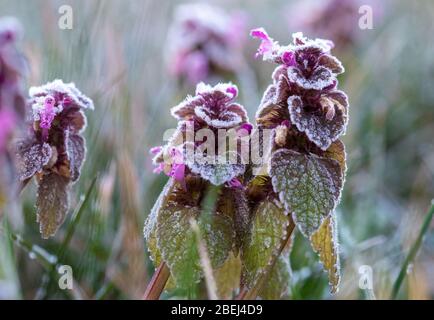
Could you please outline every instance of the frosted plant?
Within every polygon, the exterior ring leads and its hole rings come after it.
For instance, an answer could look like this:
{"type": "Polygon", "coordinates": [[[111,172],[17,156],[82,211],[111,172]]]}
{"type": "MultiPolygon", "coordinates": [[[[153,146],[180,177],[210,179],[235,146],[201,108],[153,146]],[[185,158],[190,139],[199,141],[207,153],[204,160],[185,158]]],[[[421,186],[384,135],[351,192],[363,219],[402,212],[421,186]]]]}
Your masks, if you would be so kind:
{"type": "Polygon", "coordinates": [[[86,117],[83,111],[94,108],[92,101],[78,90],[73,83],[65,83],[61,80],[56,80],[42,86],[29,88],[29,106],[31,110],[31,117],[26,136],[18,141],[16,145],[17,161],[19,179],[24,183],[35,176],[38,184],[38,192],[36,205],[37,209],[37,219],[40,224],[40,229],[43,239],[54,235],[64,220],[69,207],[69,201],[68,196],[70,185],[78,180],[86,152],[85,140],[82,133],[86,126],[86,117]]]}
{"type": "MultiPolygon", "coordinates": [[[[253,131],[243,107],[233,101],[237,94],[237,88],[231,84],[220,84],[214,87],[198,84],[195,97],[190,97],[172,109],[172,115],[179,120],[178,128],[166,146],[152,149],[157,172],[163,172],[171,177],[153,207],[145,225],[144,233],[152,260],[159,266],[145,294],[146,298],[157,298],[171,275],[178,287],[190,289],[192,284],[201,280],[203,266],[200,262],[198,248],[205,244],[217,286],[218,296],[232,298],[236,291],[239,299],[255,298],[278,299],[288,295],[289,286],[289,254],[291,238],[295,227],[308,238],[328,273],[332,291],[337,292],[340,276],[335,209],[340,199],[346,167],[344,144],[338,139],[345,131],[348,119],[348,100],[345,94],[337,89],[337,76],[345,70],[339,60],[330,53],[334,43],[321,39],[309,40],[300,33],[294,34],[292,43],[282,47],[261,28],[252,31],[252,36],[262,39],[257,55],[278,65],[272,75],[272,82],[265,92],[256,116],[257,128],[253,131]],[[206,152],[209,157],[210,148],[202,148],[205,143],[201,139],[187,140],[189,129],[197,136],[205,128],[215,133],[222,129],[235,130],[237,137],[250,137],[250,149],[259,151],[266,162],[230,163],[223,166],[219,161],[221,154],[212,154],[205,163],[198,162],[195,155],[206,152]],[[191,220],[198,220],[201,239],[191,229],[191,220]],[[213,205],[208,203],[206,190],[214,190],[213,205]],[[259,175],[254,175],[255,167],[260,165],[259,175]],[[189,147],[195,156],[188,153],[189,147]],[[239,269],[230,269],[237,264],[239,269]]],[[[211,145],[226,150],[219,142],[212,140],[211,145]]],[[[243,158],[238,147],[234,151],[237,159],[243,158]]]]}
{"type": "Polygon", "coordinates": [[[25,99],[22,91],[23,79],[26,74],[26,65],[25,60],[21,54],[16,48],[16,43],[20,36],[21,32],[20,24],[14,18],[9,17],[0,19],[0,168],[0,214],[5,203],[12,188],[14,167],[12,162],[13,154],[10,149],[10,141],[24,122],[25,99]]]}
{"type": "Polygon", "coordinates": [[[244,107],[234,101],[239,93],[237,87],[231,83],[219,84],[213,87],[200,82],[197,86],[195,96],[190,96],[171,110],[172,115],[179,121],[178,128],[165,146],[152,148],[156,173],[162,172],[171,177],[156,203],[145,224],[145,236],[151,256],[157,266],[163,263],[168,267],[178,287],[190,286],[200,279],[202,274],[194,242],[195,237],[190,225],[192,219],[197,220],[206,244],[211,263],[215,269],[221,266],[228,260],[232,250],[239,250],[241,235],[245,232],[248,209],[242,181],[246,166],[241,163],[238,146],[233,150],[227,150],[227,145],[219,143],[217,139],[213,141],[198,139],[201,130],[206,130],[217,138],[219,130],[233,131],[237,140],[248,137],[252,128],[248,122],[248,118],[244,107]],[[212,190],[216,192],[215,207],[210,214],[203,213],[203,201],[212,190]],[[225,156],[231,152],[235,153],[235,163],[225,156]],[[197,155],[206,156],[204,163],[198,160],[197,155]],[[185,269],[191,274],[191,278],[185,279],[185,269]],[[209,149],[202,149],[207,142],[209,149]],[[194,139],[188,139],[190,133],[194,139]],[[216,146],[216,150],[211,151],[216,146]]]}
{"type": "Polygon", "coordinates": [[[236,13],[229,15],[219,8],[208,4],[197,3],[179,5],[176,9],[173,23],[170,29],[167,41],[168,48],[167,58],[167,62],[169,70],[172,74],[181,80],[185,80],[190,84],[195,84],[200,81],[209,81],[212,76],[218,75],[222,78],[227,73],[233,73],[239,70],[242,57],[241,50],[245,35],[244,17],[240,14],[236,13]]]}
{"type": "Polygon", "coordinates": [[[313,249],[318,252],[325,268],[329,273],[329,277],[333,292],[337,291],[339,280],[339,262],[337,244],[335,208],[339,202],[345,174],[345,148],[339,138],[345,131],[348,119],[348,99],[344,92],[337,89],[337,76],[345,71],[339,60],[330,53],[334,43],[321,39],[309,40],[300,33],[293,34],[293,43],[286,46],[281,46],[267,35],[264,29],[256,29],[250,34],[262,40],[258,53],[264,56],[264,60],[278,64],[272,75],[272,83],[265,92],[257,113],[256,118],[259,130],[268,129],[274,130],[270,156],[268,174],[256,177],[250,181],[248,191],[251,199],[260,207],[265,200],[273,203],[294,222],[303,235],[310,239],[313,249]]]}
{"type": "Polygon", "coordinates": [[[178,105],[172,108],[171,113],[179,122],[178,127],[172,138],[166,146],[154,148],[150,151],[155,154],[154,161],[156,166],[155,173],[163,172],[181,182],[186,174],[191,173],[196,174],[215,185],[220,185],[229,182],[245,172],[245,165],[237,160],[241,156],[239,148],[228,150],[226,145],[220,144],[217,140],[219,130],[232,131],[236,132],[241,131],[250,132],[251,126],[248,122],[247,114],[244,107],[234,101],[238,94],[238,88],[232,84],[219,84],[213,87],[202,83],[198,83],[195,97],[189,96],[178,105]],[[211,151],[204,146],[211,143],[205,139],[198,139],[198,133],[206,128],[216,143],[217,149],[213,143],[211,151]],[[230,163],[230,153],[234,153],[235,163],[230,163]],[[188,130],[190,130],[194,140],[188,138],[188,130]],[[199,157],[204,161],[198,161],[199,157]]]}

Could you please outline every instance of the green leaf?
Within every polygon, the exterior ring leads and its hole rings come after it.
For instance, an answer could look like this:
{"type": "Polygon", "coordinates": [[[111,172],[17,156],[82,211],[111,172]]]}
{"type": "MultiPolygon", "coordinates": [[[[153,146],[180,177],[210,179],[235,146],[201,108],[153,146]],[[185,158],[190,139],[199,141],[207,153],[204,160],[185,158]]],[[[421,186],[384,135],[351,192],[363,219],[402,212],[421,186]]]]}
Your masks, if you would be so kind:
{"type": "Polygon", "coordinates": [[[288,296],[290,278],[291,276],[291,270],[288,253],[282,253],[277,259],[276,263],[271,272],[264,286],[261,290],[259,296],[264,299],[271,300],[278,300],[288,296]]]}
{"type": "Polygon", "coordinates": [[[214,271],[214,276],[216,281],[218,298],[227,300],[232,299],[234,291],[239,288],[241,275],[241,261],[239,256],[235,257],[235,256],[232,252],[228,258],[222,266],[214,271]]]}
{"type": "Polygon", "coordinates": [[[280,201],[284,204],[286,210],[293,213],[294,222],[305,236],[310,237],[320,226],[322,222],[335,208],[339,201],[343,182],[343,174],[338,162],[334,159],[322,158],[312,154],[303,154],[287,149],[281,149],[272,154],[271,163],[270,174],[274,191],[279,194],[280,201]]]}
{"type": "Polygon", "coordinates": [[[155,267],[158,267],[161,261],[161,254],[157,246],[156,233],[157,218],[162,206],[163,202],[167,201],[168,194],[170,190],[174,187],[174,183],[173,179],[169,179],[156,201],[152,208],[150,213],[147,218],[144,225],[144,237],[147,242],[147,246],[150,257],[153,262],[155,267]]]}
{"type": "Polygon", "coordinates": [[[287,229],[289,225],[289,217],[285,215],[284,209],[275,201],[267,199],[259,204],[254,212],[250,232],[243,246],[242,254],[243,270],[242,278],[245,285],[250,289],[254,286],[259,279],[261,275],[265,273],[275,257],[280,253],[282,242],[287,236],[287,229]]]}
{"type": "Polygon", "coordinates": [[[197,247],[197,242],[195,234],[191,227],[191,219],[196,219],[200,228],[200,232],[206,245],[207,250],[213,269],[217,268],[223,264],[231,251],[234,237],[233,224],[231,217],[221,213],[217,212],[209,214],[200,215],[201,211],[199,206],[189,206],[177,201],[187,195],[180,195],[184,192],[179,184],[175,183],[174,188],[169,189],[166,198],[162,199],[161,208],[157,214],[156,242],[162,258],[170,268],[171,274],[180,288],[189,288],[201,279],[202,274],[197,247]]]}
{"type": "Polygon", "coordinates": [[[315,252],[317,252],[325,270],[328,272],[329,278],[329,283],[331,287],[331,293],[335,293],[337,292],[340,279],[340,268],[338,246],[337,231],[335,213],[326,218],[318,230],[311,236],[311,245],[315,252]]]}

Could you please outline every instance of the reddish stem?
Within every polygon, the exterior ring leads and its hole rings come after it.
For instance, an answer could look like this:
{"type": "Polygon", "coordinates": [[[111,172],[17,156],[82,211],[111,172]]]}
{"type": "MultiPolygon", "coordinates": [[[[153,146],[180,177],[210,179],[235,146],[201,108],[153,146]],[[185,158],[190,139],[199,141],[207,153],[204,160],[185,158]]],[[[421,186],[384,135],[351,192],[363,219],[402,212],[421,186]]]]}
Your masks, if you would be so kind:
{"type": "Polygon", "coordinates": [[[151,280],[150,281],[143,296],[143,300],[158,300],[167,282],[170,275],[170,271],[166,264],[162,261],[159,266],[154,273],[151,280]]]}

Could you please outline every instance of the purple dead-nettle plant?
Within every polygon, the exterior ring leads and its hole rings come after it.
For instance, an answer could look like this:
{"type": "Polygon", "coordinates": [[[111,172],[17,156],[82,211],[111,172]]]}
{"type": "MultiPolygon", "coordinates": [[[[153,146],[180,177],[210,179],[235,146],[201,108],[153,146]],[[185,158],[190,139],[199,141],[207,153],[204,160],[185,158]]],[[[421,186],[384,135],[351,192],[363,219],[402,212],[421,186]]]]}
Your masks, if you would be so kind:
{"type": "Polygon", "coordinates": [[[273,129],[274,133],[268,165],[268,174],[256,177],[249,182],[248,192],[251,199],[259,209],[265,203],[275,207],[275,214],[282,218],[281,213],[288,216],[290,223],[294,223],[305,237],[310,239],[313,249],[318,252],[325,269],[329,272],[329,278],[333,293],[337,290],[339,281],[339,264],[335,209],[340,199],[346,169],[344,144],[338,139],[345,131],[348,120],[348,100],[345,93],[337,89],[338,83],[337,76],[345,71],[339,60],[330,53],[334,43],[321,39],[309,40],[300,33],[293,34],[293,43],[283,47],[267,35],[263,28],[252,30],[252,36],[261,39],[261,44],[257,54],[263,55],[264,60],[278,64],[272,75],[272,83],[265,92],[256,116],[258,130],[273,129]]]}
{"type": "Polygon", "coordinates": [[[345,148],[339,137],[344,134],[348,120],[348,98],[338,88],[337,76],[345,71],[338,59],[331,54],[333,42],[320,39],[310,40],[299,33],[293,34],[293,43],[282,47],[261,28],[252,31],[252,36],[262,39],[257,55],[278,65],[272,75],[272,82],[265,92],[256,115],[257,128],[252,130],[243,107],[233,101],[237,93],[236,87],[230,84],[220,84],[214,87],[198,84],[195,96],[187,99],[172,109],[172,113],[179,121],[178,127],[166,146],[152,149],[157,172],[164,172],[171,177],[150,213],[144,231],[152,259],[159,266],[145,294],[145,298],[157,298],[171,274],[178,287],[190,288],[191,284],[200,280],[204,266],[199,263],[198,246],[207,248],[216,282],[223,277],[231,286],[217,286],[218,297],[231,298],[238,292],[238,300],[259,297],[266,299],[278,299],[288,295],[290,271],[289,260],[291,237],[296,226],[308,238],[328,273],[332,293],[337,291],[340,277],[335,208],[339,202],[346,169],[345,148]],[[221,143],[224,139],[215,138],[221,129],[232,130],[235,137],[249,140],[247,163],[243,151],[243,143],[235,143],[232,149],[221,143]],[[203,244],[191,230],[191,219],[198,221],[203,244]],[[220,156],[232,153],[238,161],[220,162],[220,156]],[[205,192],[211,188],[214,192],[214,203],[210,206],[205,192]],[[261,162],[254,161],[254,154],[260,154],[261,162]],[[208,130],[210,134],[204,134],[203,130],[208,130]]]}
{"type": "Polygon", "coordinates": [[[239,70],[242,63],[242,46],[244,41],[245,27],[245,17],[240,13],[227,14],[221,8],[206,4],[192,3],[179,5],[176,9],[174,21],[169,32],[167,61],[169,71],[181,81],[186,80],[190,85],[202,81],[208,81],[216,77],[223,79],[239,70]]]}
{"type": "Polygon", "coordinates": [[[54,235],[59,227],[63,222],[69,208],[69,191],[71,184],[78,180],[86,152],[85,140],[82,133],[86,126],[86,117],[83,111],[87,109],[94,109],[92,101],[78,90],[73,83],[65,83],[61,80],[56,80],[42,86],[29,88],[29,105],[31,116],[25,137],[19,140],[16,145],[17,155],[17,165],[20,182],[25,183],[35,176],[38,186],[38,191],[36,204],[37,210],[37,219],[40,225],[40,229],[43,239],[54,235]]]}
{"type": "Polygon", "coordinates": [[[10,143],[13,137],[24,123],[25,107],[25,99],[23,93],[23,80],[27,72],[26,62],[23,56],[16,48],[16,43],[21,33],[21,27],[17,20],[11,17],[0,18],[0,168],[0,213],[12,190],[14,176],[13,151],[10,147],[10,143]]]}
{"type": "Polygon", "coordinates": [[[218,268],[228,261],[232,251],[238,252],[241,242],[237,241],[245,231],[248,213],[247,202],[242,181],[246,166],[242,161],[241,140],[248,139],[252,127],[249,123],[245,108],[235,101],[239,90],[232,84],[219,84],[214,87],[201,83],[197,85],[195,96],[190,96],[171,110],[172,114],[179,122],[176,131],[165,146],[152,148],[157,173],[162,172],[171,177],[163,190],[145,224],[144,232],[152,259],[156,265],[167,266],[178,286],[185,288],[200,280],[202,273],[196,249],[194,233],[189,222],[197,219],[213,268],[218,268]],[[206,209],[212,211],[206,215],[203,203],[209,194],[214,192],[214,204],[206,209]],[[236,140],[232,148],[226,140],[232,137],[236,140]]]}
{"type": "Polygon", "coordinates": [[[246,166],[243,162],[244,157],[238,141],[249,136],[252,127],[248,122],[248,118],[244,107],[234,101],[238,94],[237,86],[230,84],[219,84],[214,87],[202,83],[198,83],[195,97],[189,96],[182,102],[171,110],[172,115],[179,121],[178,128],[166,146],[154,148],[150,151],[156,154],[153,162],[157,165],[156,172],[163,171],[177,180],[182,182],[187,170],[216,185],[227,183],[238,183],[233,181],[238,176],[243,174],[246,166]],[[226,138],[234,137],[232,143],[227,143],[226,138]]]}

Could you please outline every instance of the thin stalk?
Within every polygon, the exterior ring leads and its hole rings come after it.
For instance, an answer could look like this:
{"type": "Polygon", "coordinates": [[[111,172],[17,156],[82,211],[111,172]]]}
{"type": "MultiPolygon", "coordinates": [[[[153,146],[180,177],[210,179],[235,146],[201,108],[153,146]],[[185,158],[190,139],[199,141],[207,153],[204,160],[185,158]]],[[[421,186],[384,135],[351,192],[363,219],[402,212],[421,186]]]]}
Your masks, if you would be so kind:
{"type": "Polygon", "coordinates": [[[165,262],[161,262],[159,266],[154,273],[149,283],[143,296],[143,300],[158,300],[165,286],[170,275],[170,271],[165,262]]]}
{"type": "Polygon", "coordinates": [[[287,229],[287,234],[286,238],[282,241],[279,249],[278,254],[273,257],[271,262],[268,266],[266,270],[261,275],[254,287],[253,286],[250,290],[244,287],[240,291],[238,295],[234,300],[254,300],[258,296],[269,277],[277,261],[277,260],[284,250],[284,249],[288,247],[291,237],[293,231],[295,227],[294,223],[291,219],[287,229]]]}
{"type": "Polygon", "coordinates": [[[393,286],[391,297],[392,300],[396,299],[403,281],[407,273],[408,267],[413,261],[423,242],[424,237],[428,230],[434,214],[434,200],[432,200],[432,204],[430,209],[427,214],[423,222],[421,229],[415,242],[411,248],[402,266],[398,276],[393,286]]]}
{"type": "Polygon", "coordinates": [[[199,255],[201,263],[202,269],[204,273],[205,281],[209,300],[218,300],[217,287],[212,268],[211,263],[206,246],[202,240],[202,239],[199,227],[196,221],[193,218],[190,222],[192,228],[196,236],[197,243],[199,255]]]}

